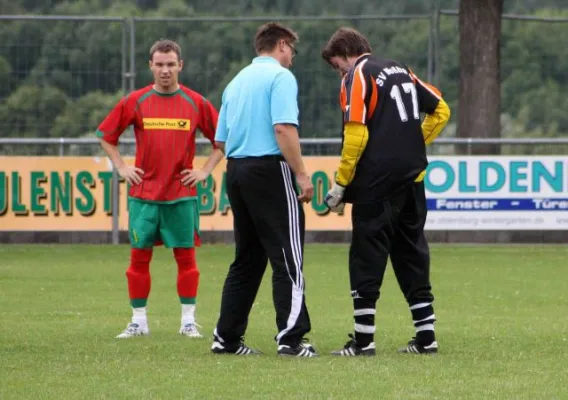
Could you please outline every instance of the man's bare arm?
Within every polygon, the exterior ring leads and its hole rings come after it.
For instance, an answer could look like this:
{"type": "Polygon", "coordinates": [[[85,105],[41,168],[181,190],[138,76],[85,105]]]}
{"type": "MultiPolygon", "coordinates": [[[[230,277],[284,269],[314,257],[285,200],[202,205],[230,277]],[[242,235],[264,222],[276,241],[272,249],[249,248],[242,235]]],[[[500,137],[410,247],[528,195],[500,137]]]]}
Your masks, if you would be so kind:
{"type": "Polygon", "coordinates": [[[224,157],[224,143],[216,142],[217,148],[214,149],[204,165],[200,170],[192,170],[186,169],[182,171],[181,170],[182,178],[181,180],[183,185],[195,186],[198,183],[206,180],[215,168],[221,161],[224,157]],[[219,146],[220,143],[223,146],[219,146]]]}
{"type": "Polygon", "coordinates": [[[289,124],[275,124],[274,128],[276,139],[283,156],[292,170],[294,174],[302,192],[299,197],[300,201],[306,202],[310,201],[313,196],[313,186],[305,168],[302,158],[298,132],[296,126],[289,124]]]}
{"type": "Polygon", "coordinates": [[[225,153],[225,142],[222,142],[216,141],[215,144],[223,153],[224,155],[225,153]]]}
{"type": "Polygon", "coordinates": [[[145,173],[140,168],[132,167],[127,166],[124,162],[121,156],[117,146],[111,144],[101,138],[99,138],[102,147],[118,172],[120,176],[126,180],[130,185],[134,185],[138,184],[142,182],[142,175],[145,173]]]}
{"type": "Polygon", "coordinates": [[[299,135],[297,129],[294,125],[286,124],[276,124],[274,128],[278,144],[283,156],[296,176],[307,175],[306,170],[301,155],[301,150],[299,140],[299,135]]]}

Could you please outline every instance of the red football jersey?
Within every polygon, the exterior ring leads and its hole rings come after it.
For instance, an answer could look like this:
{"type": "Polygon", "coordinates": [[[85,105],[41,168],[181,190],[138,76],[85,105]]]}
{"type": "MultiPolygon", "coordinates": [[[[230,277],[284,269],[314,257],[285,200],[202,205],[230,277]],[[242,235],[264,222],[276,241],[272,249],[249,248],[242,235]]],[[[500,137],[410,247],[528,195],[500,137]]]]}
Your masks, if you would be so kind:
{"type": "Polygon", "coordinates": [[[110,144],[117,145],[120,136],[128,126],[133,125],[136,143],[135,166],[143,170],[142,184],[131,186],[129,196],[145,200],[161,202],[172,202],[197,195],[196,189],[181,185],[181,170],[192,169],[195,152],[196,129],[200,129],[215,147],[214,140],[218,113],[211,103],[198,93],[182,85],[177,91],[171,94],[163,94],[153,90],[153,85],[148,86],[133,92],[121,100],[98,127],[97,135],[110,144]]]}

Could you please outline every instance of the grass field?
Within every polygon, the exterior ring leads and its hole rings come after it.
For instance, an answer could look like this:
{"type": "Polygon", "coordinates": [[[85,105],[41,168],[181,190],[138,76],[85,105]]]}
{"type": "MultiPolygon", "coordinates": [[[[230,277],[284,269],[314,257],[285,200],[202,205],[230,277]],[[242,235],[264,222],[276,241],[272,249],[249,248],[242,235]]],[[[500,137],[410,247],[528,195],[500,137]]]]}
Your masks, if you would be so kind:
{"type": "Polygon", "coordinates": [[[432,255],[436,326],[441,352],[435,357],[396,354],[396,349],[413,335],[409,312],[389,267],[377,315],[377,357],[370,359],[333,359],[328,353],[344,344],[353,327],[346,263],[348,247],[341,245],[310,245],[305,249],[307,297],[314,329],[308,336],[322,356],[316,359],[278,359],[273,338],[276,332],[271,295],[269,269],[254,307],[246,337],[247,343],[266,352],[262,357],[213,356],[209,352],[212,331],[218,314],[221,289],[233,252],[233,246],[205,246],[198,250],[198,261],[202,272],[197,317],[207,338],[201,341],[178,336],[180,310],[175,289],[176,268],[169,251],[160,247],[154,254],[149,314],[151,336],[123,341],[114,339],[130,319],[124,271],[130,250],[125,246],[0,246],[0,399],[273,399],[568,399],[568,247],[526,246],[465,247],[433,246],[432,255]]]}

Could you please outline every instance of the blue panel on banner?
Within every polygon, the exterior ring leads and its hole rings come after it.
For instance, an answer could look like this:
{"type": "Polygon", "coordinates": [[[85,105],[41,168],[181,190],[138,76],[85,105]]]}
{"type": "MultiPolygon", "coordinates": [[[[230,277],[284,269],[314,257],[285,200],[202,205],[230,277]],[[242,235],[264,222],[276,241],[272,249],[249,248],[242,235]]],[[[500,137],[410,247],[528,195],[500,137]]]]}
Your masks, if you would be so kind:
{"type": "Polygon", "coordinates": [[[534,198],[439,198],[435,199],[428,199],[427,204],[428,210],[435,211],[568,211],[568,198],[556,198],[552,199],[534,198]]]}

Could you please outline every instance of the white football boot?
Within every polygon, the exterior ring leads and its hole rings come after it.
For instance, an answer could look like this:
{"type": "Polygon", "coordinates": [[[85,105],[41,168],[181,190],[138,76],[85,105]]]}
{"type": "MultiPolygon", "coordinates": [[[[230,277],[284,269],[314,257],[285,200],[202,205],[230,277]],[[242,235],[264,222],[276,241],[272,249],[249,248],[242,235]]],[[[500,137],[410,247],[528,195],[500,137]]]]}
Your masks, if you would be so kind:
{"type": "Polygon", "coordinates": [[[134,337],[139,336],[148,336],[149,334],[149,330],[147,326],[142,328],[139,324],[135,323],[129,323],[127,327],[118,335],[115,337],[121,339],[134,337]]]}
{"type": "Polygon", "coordinates": [[[195,323],[187,323],[189,324],[182,325],[180,328],[179,333],[184,336],[192,338],[203,338],[203,337],[197,328],[202,327],[195,323]]]}

